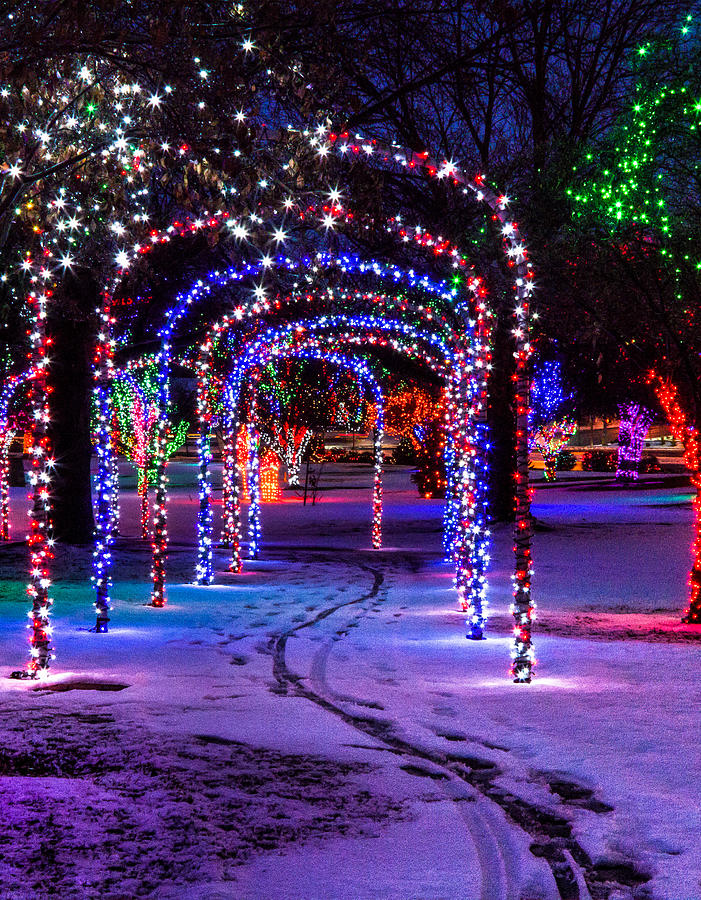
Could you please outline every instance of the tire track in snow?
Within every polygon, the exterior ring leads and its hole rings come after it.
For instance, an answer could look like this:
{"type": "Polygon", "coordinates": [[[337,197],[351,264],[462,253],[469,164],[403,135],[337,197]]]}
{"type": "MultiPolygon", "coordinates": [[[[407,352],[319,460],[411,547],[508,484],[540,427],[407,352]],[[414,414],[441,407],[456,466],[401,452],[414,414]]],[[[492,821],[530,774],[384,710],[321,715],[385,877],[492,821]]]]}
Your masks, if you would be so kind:
{"type": "MultiPolygon", "coordinates": [[[[498,806],[506,815],[531,840],[531,853],[547,860],[561,900],[606,900],[609,896],[634,897],[632,887],[647,879],[638,875],[633,866],[621,865],[618,875],[612,875],[610,868],[602,865],[600,872],[573,836],[571,823],[567,819],[515,796],[494,783],[502,770],[490,761],[458,753],[442,752],[415,745],[396,735],[392,722],[346,710],[337,704],[345,702],[372,707],[376,705],[337,695],[332,700],[323,693],[331,693],[325,680],[326,662],[336,640],[328,641],[316,652],[312,665],[313,688],[304,683],[305,678],[291,669],[286,662],[287,640],[298,632],[311,627],[342,610],[377,598],[385,581],[385,573],[373,566],[346,560],[347,565],[353,565],[372,576],[372,587],[357,598],[329,606],[271,639],[268,646],[273,658],[273,673],[280,693],[287,694],[291,689],[296,696],[303,697],[407,760],[428,762],[473,788],[483,799],[498,806]]],[[[500,900],[511,895],[516,886],[510,883],[509,871],[514,869],[504,859],[503,832],[482,809],[474,824],[481,824],[481,832],[474,844],[483,869],[484,900],[500,900]]]]}

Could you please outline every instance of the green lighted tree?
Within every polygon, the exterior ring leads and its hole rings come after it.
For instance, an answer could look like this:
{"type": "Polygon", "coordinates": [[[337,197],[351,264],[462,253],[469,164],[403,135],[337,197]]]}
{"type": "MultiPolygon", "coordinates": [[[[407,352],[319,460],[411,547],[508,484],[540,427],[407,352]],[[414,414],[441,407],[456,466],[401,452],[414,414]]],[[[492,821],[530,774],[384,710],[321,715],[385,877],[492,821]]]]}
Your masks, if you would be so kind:
{"type": "Polygon", "coordinates": [[[689,15],[680,27],[638,47],[638,81],[628,109],[605,141],[590,149],[575,170],[576,186],[569,190],[579,234],[579,253],[571,268],[573,286],[602,329],[616,343],[621,362],[645,372],[677,437],[684,443],[686,460],[696,491],[696,536],[690,581],[691,595],[687,621],[701,622],[701,458],[697,433],[701,418],[701,255],[698,238],[701,222],[701,37],[698,23],[689,15]]]}
{"type": "MultiPolygon", "coordinates": [[[[135,374],[126,374],[116,381],[113,392],[114,426],[115,447],[133,463],[137,471],[137,484],[140,501],[141,538],[148,538],[148,486],[154,484],[155,470],[155,443],[159,411],[157,402],[158,392],[155,377],[155,367],[149,366],[135,374]]],[[[189,425],[186,420],[169,423],[166,446],[166,455],[169,459],[185,441],[189,425]]]]}

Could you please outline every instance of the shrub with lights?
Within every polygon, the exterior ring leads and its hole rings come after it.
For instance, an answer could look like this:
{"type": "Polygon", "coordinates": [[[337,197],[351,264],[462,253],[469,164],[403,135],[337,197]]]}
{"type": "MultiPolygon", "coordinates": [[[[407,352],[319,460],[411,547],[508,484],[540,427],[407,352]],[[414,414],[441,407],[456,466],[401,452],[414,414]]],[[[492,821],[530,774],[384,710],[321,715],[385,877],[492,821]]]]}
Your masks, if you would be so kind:
{"type": "Polygon", "coordinates": [[[612,451],[600,449],[592,449],[585,451],[582,455],[582,468],[585,471],[602,472],[616,472],[617,455],[612,451]]]}

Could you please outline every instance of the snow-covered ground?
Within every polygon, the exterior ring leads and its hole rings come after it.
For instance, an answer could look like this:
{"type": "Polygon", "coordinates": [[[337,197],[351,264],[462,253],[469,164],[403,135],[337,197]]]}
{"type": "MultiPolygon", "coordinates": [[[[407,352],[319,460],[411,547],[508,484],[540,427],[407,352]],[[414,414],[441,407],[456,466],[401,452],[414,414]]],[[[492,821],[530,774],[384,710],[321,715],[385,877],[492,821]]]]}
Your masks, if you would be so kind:
{"type": "MultiPolygon", "coordinates": [[[[224,550],[217,550],[218,577],[213,587],[193,587],[194,466],[175,463],[172,473],[168,607],[148,608],[148,549],[137,537],[137,501],[132,488],[125,489],[116,555],[113,623],[109,635],[91,635],[90,549],[60,549],[56,563],[54,674],[40,691],[28,683],[2,679],[0,762],[0,896],[5,900],[88,897],[225,898],[403,898],[478,900],[539,900],[543,897],[701,899],[699,627],[680,626],[691,535],[690,491],[675,479],[657,478],[640,487],[622,490],[604,476],[568,475],[561,486],[540,486],[536,494],[535,593],[539,608],[536,681],[527,686],[509,681],[510,536],[507,528],[496,528],[490,590],[490,639],[467,643],[440,548],[441,502],[417,500],[404,468],[387,472],[384,550],[370,550],[370,469],[357,466],[326,469],[320,504],[305,507],[295,495],[263,509],[264,554],[238,577],[227,573],[224,550]]],[[[24,546],[0,549],[0,658],[6,673],[25,661],[24,546]]],[[[15,535],[23,531],[24,491],[12,492],[15,535]]]]}

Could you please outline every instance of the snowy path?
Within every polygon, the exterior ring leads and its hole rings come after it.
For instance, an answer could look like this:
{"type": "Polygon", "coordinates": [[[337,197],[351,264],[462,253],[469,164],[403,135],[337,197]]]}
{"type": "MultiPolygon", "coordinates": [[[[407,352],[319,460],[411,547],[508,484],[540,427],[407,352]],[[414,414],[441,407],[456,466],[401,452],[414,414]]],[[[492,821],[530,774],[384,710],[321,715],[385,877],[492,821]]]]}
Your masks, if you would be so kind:
{"type": "MultiPolygon", "coordinates": [[[[260,898],[394,898],[526,900],[578,897],[701,899],[699,749],[698,630],[679,628],[676,607],[683,593],[690,517],[683,489],[584,493],[576,486],[539,492],[536,564],[542,624],[537,634],[538,680],[528,688],[507,681],[509,533],[499,529],[495,541],[491,639],[478,645],[465,642],[446,567],[438,563],[440,504],[415,501],[399,471],[388,479],[386,550],[369,551],[369,491],[359,474],[357,490],[332,490],[314,510],[292,500],[264,510],[264,554],[238,577],[226,574],[220,552],[218,584],[204,589],[189,586],[194,508],[187,486],[175,492],[170,506],[173,540],[168,608],[159,611],[146,608],[148,557],[134,533],[136,498],[127,495],[123,507],[124,537],[118,549],[114,629],[104,639],[80,629],[90,625],[89,552],[65,551],[59,560],[65,576],[56,589],[57,686],[69,690],[33,693],[26,685],[3,681],[0,801],[9,811],[2,829],[2,898],[43,899],[50,883],[61,897],[260,898]]],[[[23,602],[13,572],[24,550],[7,547],[0,555],[0,651],[8,669],[21,662],[23,602]]]]}

